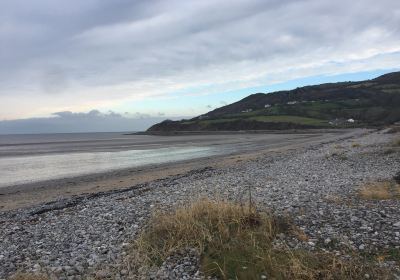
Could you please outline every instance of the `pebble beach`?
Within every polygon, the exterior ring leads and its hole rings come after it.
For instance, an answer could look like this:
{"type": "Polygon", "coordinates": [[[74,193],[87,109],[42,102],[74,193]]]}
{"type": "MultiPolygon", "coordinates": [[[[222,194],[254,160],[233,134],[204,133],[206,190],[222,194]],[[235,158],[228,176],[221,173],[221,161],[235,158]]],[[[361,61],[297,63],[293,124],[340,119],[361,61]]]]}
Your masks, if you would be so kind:
{"type": "MultiPolygon", "coordinates": [[[[312,250],[319,248],[332,251],[339,255],[345,255],[350,250],[368,254],[376,254],[383,250],[400,249],[400,199],[366,200],[357,195],[360,187],[371,182],[390,180],[400,171],[400,153],[398,147],[391,147],[391,143],[400,137],[399,133],[391,134],[380,131],[367,130],[351,137],[282,151],[262,153],[251,158],[245,158],[238,155],[234,156],[231,164],[224,166],[203,166],[187,172],[135,185],[127,188],[74,196],[23,208],[0,212],[0,279],[5,279],[18,271],[50,274],[55,279],[85,279],[90,276],[99,279],[135,279],[125,264],[125,260],[130,243],[143,228],[154,211],[168,210],[204,197],[242,202],[246,200],[250,191],[256,206],[261,209],[268,209],[276,214],[291,217],[293,223],[307,235],[307,240],[290,239],[281,236],[291,247],[312,250]]],[[[189,250],[166,261],[161,269],[141,278],[150,279],[201,279],[197,254],[189,250]]],[[[384,265],[391,267],[396,274],[397,268],[394,262],[386,261],[384,265]]]]}

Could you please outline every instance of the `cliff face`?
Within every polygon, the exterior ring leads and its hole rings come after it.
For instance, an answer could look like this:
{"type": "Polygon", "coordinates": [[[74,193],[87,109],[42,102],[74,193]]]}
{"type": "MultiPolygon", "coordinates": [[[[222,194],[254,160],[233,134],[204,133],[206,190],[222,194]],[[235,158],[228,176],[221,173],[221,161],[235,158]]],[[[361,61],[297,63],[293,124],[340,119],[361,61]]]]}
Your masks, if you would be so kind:
{"type": "Polygon", "coordinates": [[[283,91],[265,94],[261,93],[253,94],[237,102],[218,108],[203,115],[189,120],[175,121],[164,121],[153,126],[147,131],[192,131],[241,130],[311,128],[339,127],[354,126],[363,127],[389,124],[400,120],[400,72],[393,72],[374,79],[365,81],[323,84],[314,86],[308,86],[288,91],[283,91]],[[355,120],[349,123],[348,120],[355,120]]]}

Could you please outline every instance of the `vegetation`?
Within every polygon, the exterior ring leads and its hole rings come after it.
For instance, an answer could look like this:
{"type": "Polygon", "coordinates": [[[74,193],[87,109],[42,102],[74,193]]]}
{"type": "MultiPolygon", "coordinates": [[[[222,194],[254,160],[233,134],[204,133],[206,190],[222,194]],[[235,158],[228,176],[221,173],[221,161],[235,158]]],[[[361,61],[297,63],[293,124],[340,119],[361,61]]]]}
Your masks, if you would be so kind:
{"type": "Polygon", "coordinates": [[[298,236],[295,229],[284,219],[280,219],[268,213],[258,211],[253,207],[239,205],[228,202],[215,202],[208,200],[202,200],[191,205],[178,209],[171,213],[156,213],[151,220],[149,225],[136,241],[132,253],[132,266],[144,267],[158,266],[169,256],[186,248],[195,248],[200,252],[202,272],[207,276],[212,276],[222,279],[350,279],[365,279],[366,273],[373,279],[390,279],[387,271],[376,266],[372,262],[362,261],[356,256],[351,260],[344,261],[332,254],[320,251],[310,252],[288,249],[282,242],[281,246],[273,246],[278,234],[283,232],[288,235],[298,236]]]}
{"type": "Polygon", "coordinates": [[[393,146],[396,147],[400,147],[400,139],[396,139],[393,143],[393,146]]]}
{"type": "Polygon", "coordinates": [[[258,121],[267,122],[279,122],[294,123],[298,124],[323,127],[328,125],[328,122],[324,120],[306,117],[295,116],[285,115],[279,115],[275,116],[261,116],[251,117],[250,119],[258,121]]]}
{"type": "Polygon", "coordinates": [[[8,279],[13,280],[49,280],[51,279],[47,276],[43,274],[39,274],[23,273],[17,273],[15,274],[8,279]]]}
{"type": "Polygon", "coordinates": [[[368,200],[381,200],[396,199],[400,199],[400,186],[393,181],[385,181],[383,182],[375,182],[369,183],[365,185],[360,188],[359,193],[360,198],[368,200]]]}
{"type": "Polygon", "coordinates": [[[351,147],[352,146],[354,148],[356,148],[362,146],[358,143],[352,143],[351,147]]]}
{"type": "Polygon", "coordinates": [[[149,131],[168,131],[229,130],[286,129],[307,128],[360,127],[388,125],[400,120],[400,72],[394,72],[369,81],[337,83],[308,86],[288,91],[283,91],[266,94],[262,93],[253,94],[237,102],[214,110],[203,115],[189,120],[177,121],[168,121],[157,124],[150,128],[149,131]],[[353,118],[354,122],[348,120],[353,118]]]}

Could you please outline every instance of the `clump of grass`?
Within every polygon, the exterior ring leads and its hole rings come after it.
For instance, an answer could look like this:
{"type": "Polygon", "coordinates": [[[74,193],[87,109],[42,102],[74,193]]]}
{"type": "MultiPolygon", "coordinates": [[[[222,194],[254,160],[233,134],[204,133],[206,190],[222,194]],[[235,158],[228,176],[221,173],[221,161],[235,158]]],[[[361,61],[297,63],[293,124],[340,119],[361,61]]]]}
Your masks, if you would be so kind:
{"type": "Polygon", "coordinates": [[[351,147],[352,146],[354,148],[356,148],[362,146],[358,143],[352,143],[351,147]]]}
{"type": "Polygon", "coordinates": [[[148,226],[135,242],[132,251],[132,264],[138,266],[159,266],[168,256],[188,247],[195,248],[199,251],[201,258],[201,268],[205,276],[210,276],[222,279],[266,279],[364,279],[366,274],[373,278],[379,276],[379,279],[389,279],[389,275],[386,271],[368,263],[347,260],[343,261],[332,254],[324,252],[310,252],[299,250],[291,250],[281,242],[280,246],[273,246],[277,234],[282,232],[291,235],[293,228],[286,220],[281,220],[268,213],[256,211],[255,207],[246,207],[228,202],[215,202],[208,200],[202,200],[191,205],[178,209],[171,213],[157,213],[151,220],[148,226]]]}
{"type": "Polygon", "coordinates": [[[327,158],[331,157],[334,158],[344,161],[348,159],[347,155],[343,152],[332,152],[329,156],[329,154],[325,157],[327,158]]]}
{"type": "Polygon", "coordinates": [[[392,146],[396,147],[400,147],[400,138],[399,138],[395,140],[394,140],[392,144],[392,146]]]}
{"type": "Polygon", "coordinates": [[[342,204],[343,202],[343,198],[338,195],[328,194],[330,195],[325,196],[324,200],[330,203],[338,204],[342,204]]]}
{"type": "Polygon", "coordinates": [[[400,186],[393,181],[386,181],[382,182],[372,182],[368,183],[360,188],[358,192],[359,197],[366,200],[381,200],[396,199],[400,199],[400,186]]]}
{"type": "Polygon", "coordinates": [[[159,265],[170,254],[184,248],[191,247],[197,248],[202,252],[206,251],[209,244],[214,242],[229,239],[235,232],[235,235],[245,233],[247,228],[256,226],[261,228],[265,239],[272,240],[275,236],[277,227],[269,214],[254,212],[252,207],[243,207],[243,206],[221,201],[217,203],[209,200],[202,200],[200,201],[179,209],[172,213],[155,213],[152,218],[150,223],[145,232],[136,241],[137,249],[145,255],[147,263],[159,265]]]}
{"type": "Polygon", "coordinates": [[[400,249],[396,248],[388,248],[390,249],[386,249],[380,250],[376,252],[367,252],[365,253],[365,257],[371,260],[375,260],[380,263],[387,261],[390,261],[400,264],[400,249]]]}
{"type": "Polygon", "coordinates": [[[10,280],[50,280],[50,278],[46,275],[42,274],[24,273],[17,273],[9,277],[10,280]]]}

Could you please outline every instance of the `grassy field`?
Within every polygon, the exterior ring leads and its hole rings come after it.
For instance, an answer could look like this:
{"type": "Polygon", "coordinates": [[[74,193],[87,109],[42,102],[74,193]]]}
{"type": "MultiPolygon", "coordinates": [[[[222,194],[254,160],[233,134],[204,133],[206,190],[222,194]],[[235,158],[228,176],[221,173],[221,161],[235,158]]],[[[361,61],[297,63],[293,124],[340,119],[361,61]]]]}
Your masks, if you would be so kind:
{"type": "Polygon", "coordinates": [[[319,119],[304,117],[285,115],[279,115],[277,116],[260,116],[252,117],[249,119],[253,120],[265,122],[283,122],[300,124],[318,126],[326,126],[328,125],[328,121],[319,119]]]}
{"type": "Polygon", "coordinates": [[[231,122],[241,120],[257,121],[261,122],[284,123],[292,123],[296,124],[316,126],[316,127],[329,126],[328,121],[319,119],[304,117],[295,116],[287,115],[273,115],[269,116],[261,115],[250,114],[240,117],[232,118],[225,118],[205,120],[195,121],[187,121],[182,124],[190,124],[196,122],[203,126],[206,126],[210,124],[231,122]]]}

